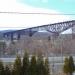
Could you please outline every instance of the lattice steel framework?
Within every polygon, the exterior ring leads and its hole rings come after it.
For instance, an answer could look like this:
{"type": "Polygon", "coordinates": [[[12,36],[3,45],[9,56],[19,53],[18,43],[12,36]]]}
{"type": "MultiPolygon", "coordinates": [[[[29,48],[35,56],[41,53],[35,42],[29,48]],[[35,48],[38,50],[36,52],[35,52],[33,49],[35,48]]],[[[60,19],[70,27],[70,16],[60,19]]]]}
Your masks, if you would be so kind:
{"type": "Polygon", "coordinates": [[[18,39],[19,40],[22,34],[23,35],[29,35],[30,37],[35,33],[39,31],[45,30],[55,35],[56,36],[57,36],[62,32],[68,29],[73,27],[74,25],[75,27],[75,20],[70,21],[60,22],[58,23],[50,24],[39,26],[26,29],[18,30],[4,33],[4,37],[6,38],[10,38],[12,41],[16,35],[16,39],[18,39]]]}

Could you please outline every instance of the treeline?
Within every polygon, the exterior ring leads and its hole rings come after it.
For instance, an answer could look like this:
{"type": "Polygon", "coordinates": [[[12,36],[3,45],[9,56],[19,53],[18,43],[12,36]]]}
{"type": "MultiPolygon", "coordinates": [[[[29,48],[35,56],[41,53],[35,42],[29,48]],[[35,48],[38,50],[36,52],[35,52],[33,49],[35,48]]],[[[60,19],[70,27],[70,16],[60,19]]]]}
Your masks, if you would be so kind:
{"type": "Polygon", "coordinates": [[[0,63],[0,75],[50,75],[50,71],[48,58],[45,58],[41,55],[35,56],[37,55],[31,55],[33,56],[29,57],[28,53],[25,53],[23,59],[20,58],[20,56],[17,56],[12,66],[6,65],[5,66],[1,60],[0,63]]]}
{"type": "MultiPolygon", "coordinates": [[[[50,69],[51,70],[48,58],[43,57],[42,54],[36,55],[38,56],[34,55],[33,54],[30,58],[27,52],[26,51],[22,60],[20,57],[21,56],[17,56],[13,64],[11,65],[13,66],[8,65],[4,65],[2,61],[0,61],[0,75],[51,75],[50,69]]],[[[66,57],[64,61],[63,68],[63,72],[67,75],[72,75],[73,74],[75,70],[75,66],[74,61],[72,56],[68,56],[70,57],[66,57]]]]}

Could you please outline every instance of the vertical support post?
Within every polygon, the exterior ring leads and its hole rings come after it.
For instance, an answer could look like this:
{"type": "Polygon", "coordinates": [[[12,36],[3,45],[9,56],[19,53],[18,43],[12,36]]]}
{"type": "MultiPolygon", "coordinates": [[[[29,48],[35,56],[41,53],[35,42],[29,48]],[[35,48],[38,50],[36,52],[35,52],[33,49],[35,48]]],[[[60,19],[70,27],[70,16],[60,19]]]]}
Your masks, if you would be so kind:
{"type": "MultiPolygon", "coordinates": [[[[61,62],[63,65],[63,37],[61,40],[61,62]]],[[[63,69],[63,66],[62,67],[63,69]]]]}
{"type": "MultiPolygon", "coordinates": [[[[52,75],[54,75],[54,51],[52,54],[52,75]]],[[[54,50],[54,36],[52,34],[51,40],[52,46],[52,50],[54,50]]]]}
{"type": "Polygon", "coordinates": [[[19,40],[21,36],[19,32],[17,35],[17,40],[19,40]]]}
{"type": "Polygon", "coordinates": [[[72,26],[72,39],[75,39],[75,26],[72,26]]]}
{"type": "Polygon", "coordinates": [[[30,38],[32,35],[32,31],[33,30],[29,29],[29,34],[30,38]]]}
{"type": "Polygon", "coordinates": [[[11,33],[10,36],[11,41],[13,41],[13,33],[11,33]]]}

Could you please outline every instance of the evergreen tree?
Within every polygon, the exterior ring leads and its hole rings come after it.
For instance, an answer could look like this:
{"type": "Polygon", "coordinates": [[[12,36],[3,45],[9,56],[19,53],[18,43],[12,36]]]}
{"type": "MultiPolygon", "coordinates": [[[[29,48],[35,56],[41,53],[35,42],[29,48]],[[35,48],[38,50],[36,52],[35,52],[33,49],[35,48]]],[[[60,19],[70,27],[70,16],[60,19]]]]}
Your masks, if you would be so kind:
{"type": "Polygon", "coordinates": [[[33,55],[31,58],[30,69],[29,67],[30,73],[30,75],[36,75],[37,74],[36,70],[37,66],[36,61],[36,56],[33,55]]]}
{"type": "Polygon", "coordinates": [[[68,68],[69,66],[69,71],[70,75],[72,75],[72,74],[74,71],[75,66],[74,65],[73,57],[71,55],[69,58],[69,63],[68,68]]]}
{"type": "Polygon", "coordinates": [[[44,65],[45,69],[44,74],[46,75],[50,75],[50,67],[49,62],[47,57],[45,60],[45,64],[44,65]]]}
{"type": "Polygon", "coordinates": [[[37,75],[40,75],[38,74],[43,75],[44,75],[44,62],[42,54],[40,55],[39,53],[37,61],[37,75]]]}
{"type": "Polygon", "coordinates": [[[63,69],[64,73],[66,73],[68,75],[69,71],[69,60],[66,56],[64,63],[63,69]]]}
{"type": "Polygon", "coordinates": [[[23,75],[28,75],[29,73],[29,57],[27,52],[26,51],[23,58],[22,71],[23,75]]]}
{"type": "Polygon", "coordinates": [[[11,75],[11,72],[8,66],[6,64],[5,69],[5,75],[11,75]]]}
{"type": "Polygon", "coordinates": [[[0,62],[0,75],[5,75],[4,68],[3,62],[1,60],[0,62]]]}
{"type": "Polygon", "coordinates": [[[63,69],[64,73],[71,75],[72,75],[72,74],[74,71],[75,66],[74,65],[73,57],[71,55],[69,58],[65,58],[64,66],[63,69]]]}
{"type": "Polygon", "coordinates": [[[13,66],[12,75],[22,75],[21,72],[22,71],[21,68],[22,70],[21,63],[21,59],[18,55],[15,61],[13,66]]]}

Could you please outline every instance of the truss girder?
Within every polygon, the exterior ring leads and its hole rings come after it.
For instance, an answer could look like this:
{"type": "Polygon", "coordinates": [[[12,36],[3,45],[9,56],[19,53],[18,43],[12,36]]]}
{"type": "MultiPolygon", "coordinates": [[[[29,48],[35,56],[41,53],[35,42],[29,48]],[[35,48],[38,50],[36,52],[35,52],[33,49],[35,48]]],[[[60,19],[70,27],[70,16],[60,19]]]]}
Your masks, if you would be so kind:
{"type": "Polygon", "coordinates": [[[38,31],[42,31],[43,30],[53,33],[54,35],[57,34],[59,35],[60,33],[74,26],[75,26],[75,20],[71,20],[73,21],[69,21],[57,23],[44,25],[30,28],[26,29],[18,30],[4,33],[4,36],[11,37],[11,40],[13,40],[15,34],[17,34],[17,38],[18,40],[21,36],[22,35],[27,35],[31,36],[38,31]]]}
{"type": "Polygon", "coordinates": [[[38,30],[40,30],[44,29],[50,32],[55,33],[60,33],[74,26],[75,25],[75,21],[73,19],[72,21],[62,22],[53,24],[49,24],[44,26],[40,26],[38,30]]]}

